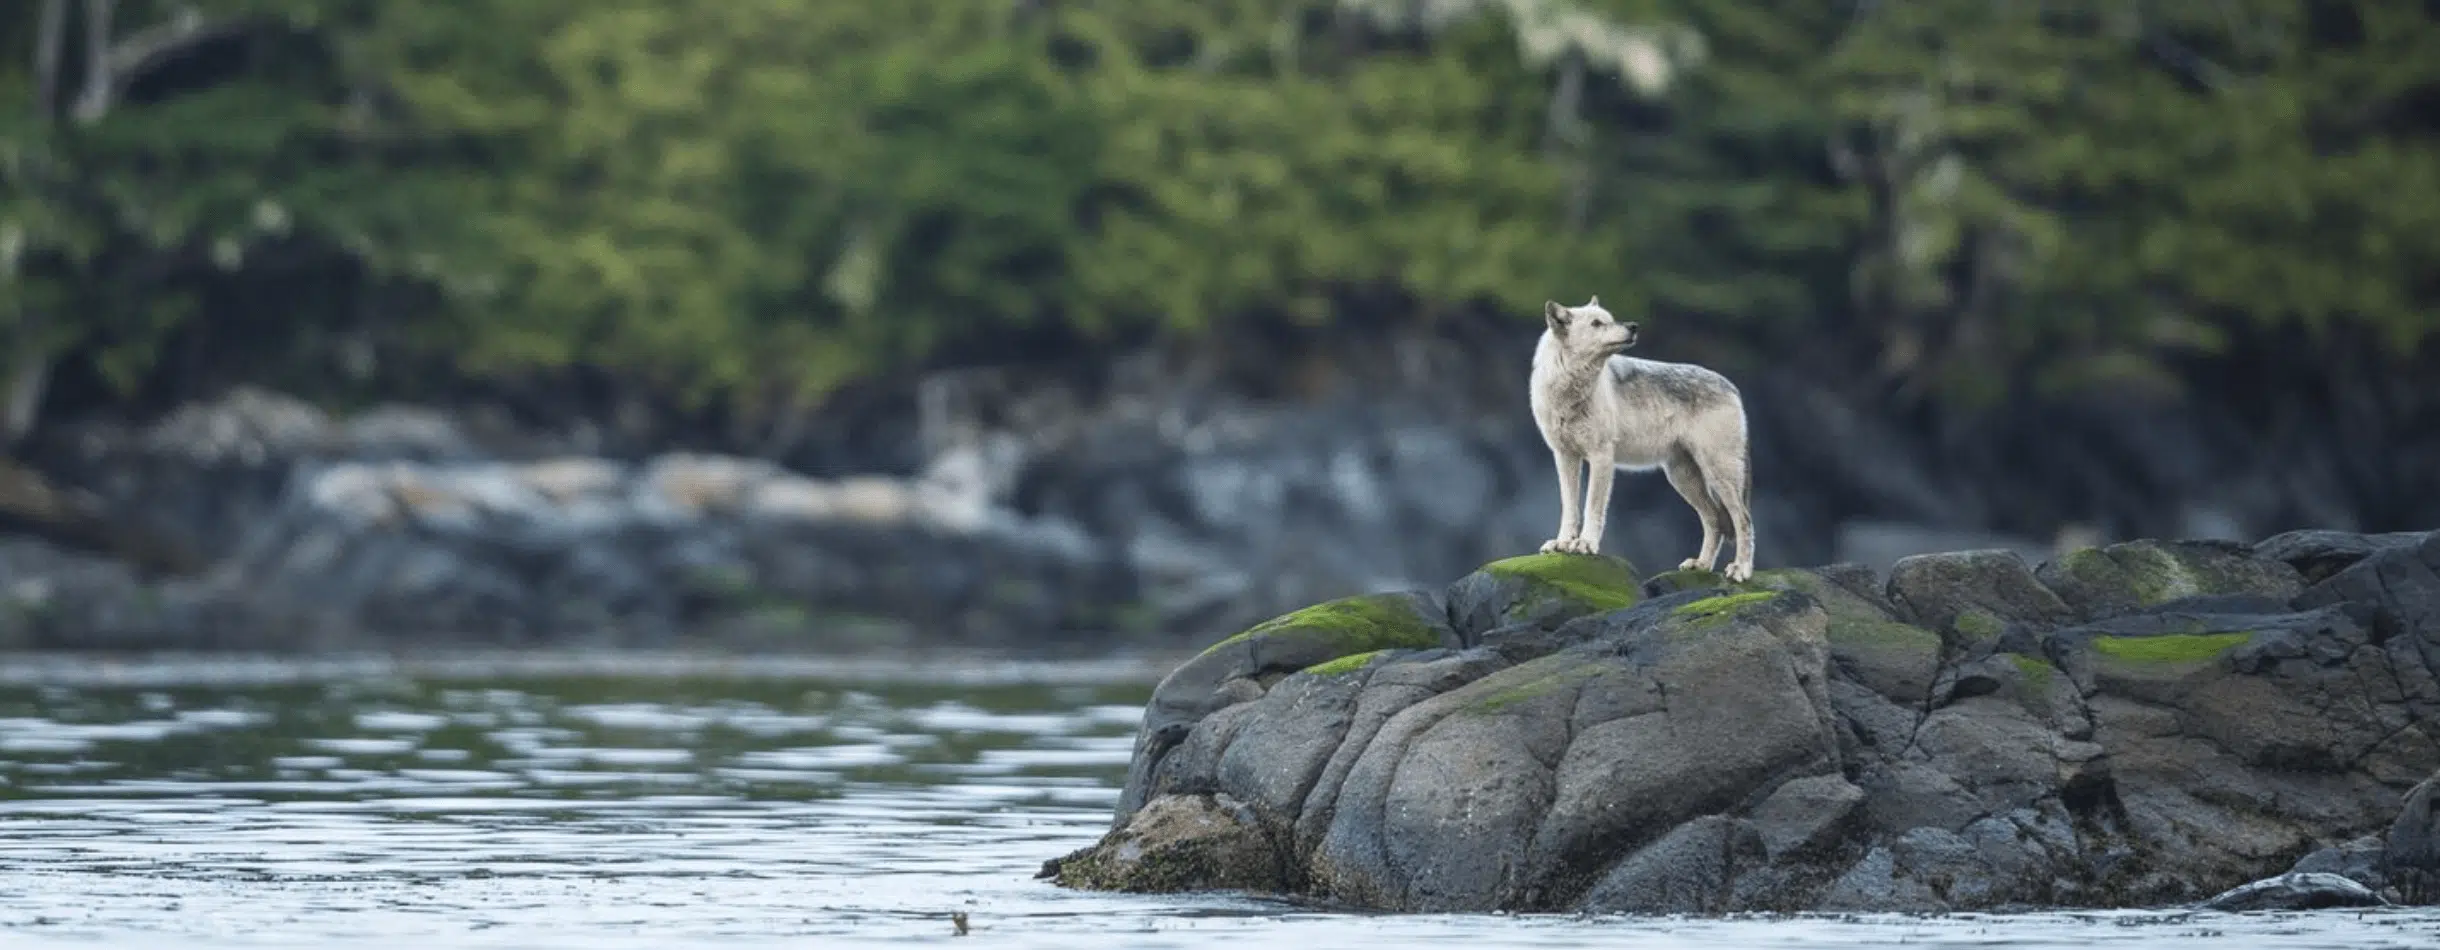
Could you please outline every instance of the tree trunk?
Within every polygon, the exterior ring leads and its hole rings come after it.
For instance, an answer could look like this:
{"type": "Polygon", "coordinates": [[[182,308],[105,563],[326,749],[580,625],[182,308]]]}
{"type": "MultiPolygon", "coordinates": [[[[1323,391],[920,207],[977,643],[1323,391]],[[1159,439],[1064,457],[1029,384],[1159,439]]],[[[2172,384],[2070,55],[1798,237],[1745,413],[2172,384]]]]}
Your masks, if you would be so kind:
{"type": "Polygon", "coordinates": [[[1544,146],[1546,155],[1565,163],[1567,194],[1563,217],[1568,231],[1580,231],[1589,216],[1592,171],[1588,151],[1589,129],[1581,113],[1587,66],[1581,51],[1570,51],[1563,59],[1547,110],[1544,146]]]}
{"type": "MultiPolygon", "coordinates": [[[[0,451],[9,450],[34,429],[51,371],[43,316],[22,306],[9,322],[8,349],[16,352],[0,376],[0,451]]],[[[36,126],[48,125],[57,114],[66,29],[66,0],[43,0],[39,15],[33,73],[33,113],[36,126]]],[[[0,283],[21,281],[24,235],[12,234],[0,240],[0,283]]]]}
{"type": "Polygon", "coordinates": [[[59,74],[64,53],[66,0],[43,0],[38,29],[34,65],[34,105],[37,118],[45,120],[55,116],[58,104],[59,74]]]}
{"type": "Polygon", "coordinates": [[[96,122],[110,111],[115,97],[115,80],[112,67],[111,32],[116,0],[85,0],[86,54],[86,76],[83,88],[72,114],[79,123],[96,122]]]}
{"type": "Polygon", "coordinates": [[[10,448],[32,431],[49,381],[51,362],[49,355],[40,348],[29,347],[13,360],[9,372],[6,391],[0,397],[0,449],[10,448]]]}

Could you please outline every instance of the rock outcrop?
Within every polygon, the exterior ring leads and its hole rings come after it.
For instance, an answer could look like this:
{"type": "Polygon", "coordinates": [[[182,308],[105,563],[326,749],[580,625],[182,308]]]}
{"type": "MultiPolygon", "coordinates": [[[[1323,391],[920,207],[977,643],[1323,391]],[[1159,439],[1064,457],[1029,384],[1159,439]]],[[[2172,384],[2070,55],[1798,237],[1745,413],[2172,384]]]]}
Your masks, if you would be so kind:
{"type": "Polygon", "coordinates": [[[1737,586],[1695,571],[1641,579],[1617,558],[1539,555],[1496,562],[1442,590],[1376,595],[1310,607],[1227,640],[1177,669],[1152,696],[1110,834],[1098,845],[1050,862],[1043,873],[1069,886],[1143,890],[1238,888],[1398,911],[1935,911],[2041,906],[2152,906],[2213,900],[2232,908],[2379,902],[2377,875],[2406,859],[2436,865],[2431,799],[2440,743],[2440,533],[2379,536],[2288,534],[2261,543],[2140,541],[2076,552],[2036,566],[2004,550],[1922,555],[1899,561],[1886,582],[1861,566],[1771,570],[1737,586]]]}

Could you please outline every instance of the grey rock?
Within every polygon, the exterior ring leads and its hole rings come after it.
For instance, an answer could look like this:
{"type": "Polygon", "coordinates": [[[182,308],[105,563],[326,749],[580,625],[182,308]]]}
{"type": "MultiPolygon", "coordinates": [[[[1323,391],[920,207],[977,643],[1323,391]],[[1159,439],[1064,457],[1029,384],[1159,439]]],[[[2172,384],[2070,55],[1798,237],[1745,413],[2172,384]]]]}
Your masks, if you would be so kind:
{"type": "Polygon", "coordinates": [[[2440,772],[2409,789],[2387,831],[2384,842],[2384,868],[2414,901],[2423,902],[2440,895],[2440,806],[2440,772]]]}
{"type": "Polygon", "coordinates": [[[1142,809],[1139,820],[1097,844],[1048,863],[1041,875],[1070,886],[1127,891],[1230,890],[1276,891],[1286,884],[1277,857],[1247,807],[1225,795],[1182,795],[1159,798],[1142,809]]]}
{"type": "Polygon", "coordinates": [[[2296,598],[2296,607],[2307,609],[2342,605],[2379,637],[2412,636],[2425,642],[2440,641],[2440,531],[2435,531],[2410,546],[2402,544],[2386,547],[2317,583],[2296,598]]]}
{"type": "Polygon", "coordinates": [[[1901,872],[1896,856],[1889,847],[1876,847],[1831,883],[1813,903],[1819,910],[1827,912],[1901,912],[1936,913],[1951,910],[1950,905],[1928,885],[1901,872]]]}
{"type": "Polygon", "coordinates": [[[2361,534],[2328,530],[2308,529],[2286,532],[2266,539],[2252,546],[2256,555],[2286,563],[2295,568],[2307,583],[2317,583],[2373,554],[2398,547],[2411,547],[2423,541],[2431,532],[2399,532],[2379,534],[2361,534]]]}
{"type": "Polygon", "coordinates": [[[2285,561],[2256,555],[2250,546],[2225,541],[2188,541],[2166,542],[2146,540],[2070,552],[2043,564],[2036,575],[2084,620],[2096,620],[2198,597],[2247,595],[2284,603],[2303,591],[2303,577],[2285,561]]]}
{"type": "Polygon", "coordinates": [[[1760,837],[1767,859],[1775,862],[1789,855],[1828,845],[1842,837],[1849,819],[1854,816],[1865,799],[1865,792],[1838,774],[1802,777],[1786,782],[1754,808],[1749,820],[1760,837]]]}
{"type": "Polygon", "coordinates": [[[1283,615],[1213,646],[1173,670],[1155,689],[1148,706],[1113,826],[1123,826],[1134,809],[1150,799],[1156,789],[1153,780],[1170,749],[1187,739],[1194,726],[1209,714],[1262,697],[1281,677],[1349,655],[1392,649],[1417,650],[1457,646],[1458,635],[1446,625],[1446,610],[1436,596],[1419,593],[1393,593],[1350,598],[1283,615]]]}
{"type": "Polygon", "coordinates": [[[1958,643],[1975,643],[1996,639],[2010,623],[2043,630],[2073,621],[2074,612],[2036,578],[2033,568],[2014,552],[1999,549],[1912,556],[1900,560],[1892,569],[1888,585],[1891,600],[1916,624],[1938,631],[1958,643]]]}
{"type": "Polygon", "coordinates": [[[1752,823],[1713,814],[1687,822],[1619,862],[1590,888],[1579,905],[1580,911],[1649,914],[1711,914],[1730,909],[1734,901],[1734,884],[1741,875],[1764,866],[1768,860],[1763,838],[1752,823]]]}

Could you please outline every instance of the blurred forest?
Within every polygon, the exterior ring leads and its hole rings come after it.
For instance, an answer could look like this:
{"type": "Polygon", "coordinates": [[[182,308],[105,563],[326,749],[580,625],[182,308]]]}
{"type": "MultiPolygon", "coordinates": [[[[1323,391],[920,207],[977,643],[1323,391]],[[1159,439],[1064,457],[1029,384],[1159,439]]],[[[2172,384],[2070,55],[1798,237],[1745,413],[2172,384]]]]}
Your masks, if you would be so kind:
{"type": "Polygon", "coordinates": [[[62,406],[164,405],[238,378],[338,402],[482,387],[620,385],[748,429],[785,426],[861,380],[966,360],[1347,321],[1513,320],[1524,333],[1543,298],[1599,295],[1614,310],[1756,360],[1795,361],[1889,406],[1967,406],[2094,386],[2191,387],[2195,365],[2264,358],[2310,377],[2428,364],[2440,318],[2440,0],[1006,0],[453,0],[11,0],[0,26],[0,433],[19,439],[62,406]]]}

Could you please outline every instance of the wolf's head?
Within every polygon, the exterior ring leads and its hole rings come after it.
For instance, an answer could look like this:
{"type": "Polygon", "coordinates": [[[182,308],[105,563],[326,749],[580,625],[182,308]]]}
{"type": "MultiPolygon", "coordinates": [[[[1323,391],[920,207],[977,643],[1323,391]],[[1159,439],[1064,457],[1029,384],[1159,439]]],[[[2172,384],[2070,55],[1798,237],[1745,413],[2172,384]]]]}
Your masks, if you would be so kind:
{"type": "Polygon", "coordinates": [[[1604,359],[1635,345],[1639,335],[1639,325],[1632,322],[1619,322],[1600,303],[1596,294],[1584,306],[1566,307],[1554,301],[1546,301],[1544,311],[1549,333],[1571,356],[1588,359],[1604,359]]]}

